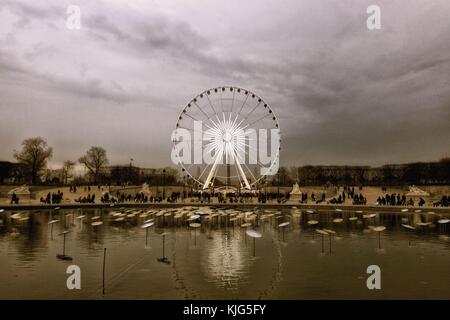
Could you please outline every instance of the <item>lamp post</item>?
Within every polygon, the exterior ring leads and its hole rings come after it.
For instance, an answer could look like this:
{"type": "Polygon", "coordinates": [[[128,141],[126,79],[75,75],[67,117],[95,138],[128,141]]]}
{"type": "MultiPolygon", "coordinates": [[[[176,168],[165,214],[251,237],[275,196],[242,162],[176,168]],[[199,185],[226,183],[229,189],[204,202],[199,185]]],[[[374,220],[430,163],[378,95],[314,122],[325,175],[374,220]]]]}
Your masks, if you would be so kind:
{"type": "Polygon", "coordinates": [[[163,169],[163,202],[165,199],[165,177],[166,171],[167,170],[163,169]]]}
{"type": "Polygon", "coordinates": [[[129,173],[129,181],[132,182],[132,164],[134,160],[133,158],[130,158],[130,162],[129,173]]]}
{"type": "Polygon", "coordinates": [[[186,177],[184,174],[183,179],[183,199],[186,198],[186,177]]]}
{"type": "Polygon", "coordinates": [[[267,201],[267,180],[265,176],[264,179],[264,183],[263,181],[264,185],[264,199],[266,203],[267,201]]]}
{"type": "Polygon", "coordinates": [[[280,172],[278,169],[277,174],[278,181],[277,186],[277,200],[280,200],[280,172]]]}
{"type": "Polygon", "coordinates": [[[186,169],[182,168],[183,178],[183,201],[185,200],[186,196],[186,177],[185,170],[186,169]]]}

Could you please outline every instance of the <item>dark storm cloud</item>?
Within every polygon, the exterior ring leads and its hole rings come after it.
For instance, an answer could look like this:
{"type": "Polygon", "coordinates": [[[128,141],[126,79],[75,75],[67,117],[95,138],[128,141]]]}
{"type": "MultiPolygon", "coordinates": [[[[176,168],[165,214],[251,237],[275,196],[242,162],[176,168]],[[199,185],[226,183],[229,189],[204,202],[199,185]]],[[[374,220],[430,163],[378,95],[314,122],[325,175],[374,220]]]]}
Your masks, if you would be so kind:
{"type": "MultiPolygon", "coordinates": [[[[166,58],[191,65],[192,71],[213,76],[227,77],[231,74],[236,78],[251,79],[255,80],[262,79],[261,75],[289,72],[275,65],[264,64],[242,59],[219,58],[211,53],[212,45],[209,41],[192,30],[189,24],[183,21],[171,21],[163,16],[153,15],[145,17],[131,11],[124,11],[122,19],[128,22],[127,26],[118,25],[112,21],[110,17],[103,14],[92,14],[88,12],[83,20],[83,26],[89,33],[91,39],[107,43],[105,45],[124,55],[134,55],[142,59],[157,58],[166,58]]],[[[91,98],[109,99],[121,103],[128,102],[131,98],[140,99],[135,93],[116,92],[102,87],[102,80],[98,78],[91,78],[80,81],[37,71],[29,66],[20,66],[20,62],[16,61],[14,55],[8,55],[2,60],[10,59],[10,61],[3,61],[2,65],[7,68],[14,68],[16,72],[34,79],[38,79],[43,85],[52,86],[57,90],[65,90],[71,94],[85,96],[91,98]]],[[[26,18],[28,22],[32,20],[37,21],[42,20],[53,19],[62,21],[64,6],[52,4],[43,9],[22,3],[7,2],[5,6],[22,19],[26,18]]],[[[115,85],[112,89],[123,88],[114,81],[115,85]]],[[[27,53],[28,58],[32,57],[34,53],[27,53]]]]}
{"type": "Polygon", "coordinates": [[[259,63],[246,59],[239,58],[217,57],[212,51],[214,44],[210,41],[193,30],[189,24],[183,21],[171,21],[165,17],[157,16],[145,17],[129,14],[129,24],[121,28],[104,15],[98,15],[88,16],[85,23],[93,37],[108,43],[114,43],[113,47],[117,50],[136,55],[140,58],[147,59],[154,54],[175,60],[189,63],[194,71],[212,76],[228,76],[233,73],[236,77],[251,78],[261,78],[260,74],[289,73],[289,69],[280,68],[279,63],[271,65],[259,63]]]}
{"type": "Polygon", "coordinates": [[[56,76],[48,73],[40,72],[23,65],[13,57],[0,53],[0,72],[2,75],[2,79],[13,79],[17,82],[23,82],[30,86],[51,91],[63,91],[72,95],[98,99],[104,99],[119,103],[125,103],[132,99],[139,99],[139,97],[129,95],[119,92],[122,90],[108,90],[103,87],[103,80],[99,78],[88,78],[83,80],[82,82],[60,76],[56,76]]]}
{"type": "Polygon", "coordinates": [[[352,163],[375,164],[437,159],[449,155],[450,123],[450,21],[446,14],[450,9],[449,1],[377,1],[382,10],[382,30],[370,31],[365,27],[366,9],[373,1],[284,1],[282,6],[278,1],[185,1],[152,1],[144,5],[139,2],[121,2],[79,1],[82,11],[82,31],[70,32],[65,27],[66,8],[70,3],[62,1],[5,1],[0,6],[1,27],[0,32],[0,91],[5,95],[0,108],[14,120],[0,123],[1,158],[10,158],[10,152],[27,134],[47,136],[55,148],[55,162],[74,157],[93,142],[102,144],[111,152],[112,162],[125,162],[131,153],[143,165],[160,165],[169,163],[170,135],[173,121],[184,104],[198,92],[219,85],[237,85],[249,88],[270,103],[281,122],[283,142],[282,164],[352,163]],[[80,132],[75,137],[48,124],[42,112],[64,118],[67,132],[80,132]],[[32,121],[17,115],[20,110],[29,110],[31,105],[39,105],[32,121]],[[27,127],[14,140],[9,133],[19,127],[27,127]],[[77,130],[80,124],[84,127],[83,133],[77,130]]]}

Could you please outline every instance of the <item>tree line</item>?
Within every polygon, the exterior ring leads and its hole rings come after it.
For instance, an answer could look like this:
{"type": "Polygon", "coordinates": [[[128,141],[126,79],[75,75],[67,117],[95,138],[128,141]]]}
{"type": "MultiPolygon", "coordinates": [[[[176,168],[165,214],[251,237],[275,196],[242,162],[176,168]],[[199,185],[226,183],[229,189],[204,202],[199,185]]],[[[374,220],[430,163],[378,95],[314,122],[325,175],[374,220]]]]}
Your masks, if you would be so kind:
{"type": "Polygon", "coordinates": [[[5,161],[0,161],[0,183],[5,183],[5,181],[12,178],[12,183],[20,183],[25,182],[32,185],[43,184],[61,184],[65,185],[72,184],[108,184],[112,185],[133,184],[135,185],[145,183],[152,185],[175,184],[180,183],[177,178],[177,170],[171,168],[155,169],[150,172],[141,172],[140,168],[129,166],[114,166],[108,167],[109,161],[106,150],[99,146],[92,146],[77,161],[87,169],[87,173],[85,177],[74,177],[74,169],[76,162],[69,160],[64,161],[62,166],[59,170],[60,174],[58,178],[52,180],[51,170],[47,170],[48,161],[52,159],[53,154],[53,150],[44,138],[40,137],[36,137],[23,140],[21,145],[21,149],[13,152],[14,157],[18,163],[12,163],[5,161]]]}
{"type": "Polygon", "coordinates": [[[300,185],[308,185],[312,186],[329,185],[353,186],[364,185],[382,186],[403,185],[450,185],[450,158],[444,158],[436,162],[420,162],[404,164],[390,164],[379,167],[359,166],[306,166],[285,168],[287,167],[281,167],[277,175],[273,176],[270,182],[272,186],[281,185],[291,185],[296,182],[300,185]]]}
{"type": "MultiPolygon", "coordinates": [[[[44,138],[40,137],[35,137],[26,139],[22,142],[20,150],[14,152],[13,156],[18,161],[18,165],[11,165],[8,167],[6,162],[0,163],[0,177],[2,180],[9,176],[14,176],[20,180],[26,181],[34,185],[41,183],[43,174],[45,176],[44,171],[47,167],[48,161],[53,157],[53,150],[44,138]]],[[[108,159],[104,148],[96,146],[92,146],[83,156],[78,159],[78,162],[86,167],[93,183],[99,182],[100,173],[103,167],[108,164],[108,159]]],[[[70,160],[65,160],[61,169],[61,183],[67,183],[69,179],[73,176],[73,170],[76,163],[70,160]]]]}

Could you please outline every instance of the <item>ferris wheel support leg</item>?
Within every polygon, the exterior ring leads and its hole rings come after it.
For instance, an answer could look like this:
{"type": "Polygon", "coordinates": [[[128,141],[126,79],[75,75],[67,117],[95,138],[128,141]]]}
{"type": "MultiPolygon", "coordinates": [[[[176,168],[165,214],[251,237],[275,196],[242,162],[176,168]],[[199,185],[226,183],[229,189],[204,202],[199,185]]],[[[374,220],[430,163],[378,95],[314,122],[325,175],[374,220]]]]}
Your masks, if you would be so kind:
{"type": "Polygon", "coordinates": [[[237,164],[238,170],[239,168],[239,173],[241,176],[243,181],[244,181],[246,188],[250,190],[251,188],[249,183],[245,175],[237,157],[234,157],[237,164]]]}
{"type": "Polygon", "coordinates": [[[223,153],[219,152],[216,158],[212,168],[209,173],[207,178],[203,186],[203,189],[208,189],[211,182],[211,180],[215,175],[218,163],[222,156],[222,154],[223,153]]]}

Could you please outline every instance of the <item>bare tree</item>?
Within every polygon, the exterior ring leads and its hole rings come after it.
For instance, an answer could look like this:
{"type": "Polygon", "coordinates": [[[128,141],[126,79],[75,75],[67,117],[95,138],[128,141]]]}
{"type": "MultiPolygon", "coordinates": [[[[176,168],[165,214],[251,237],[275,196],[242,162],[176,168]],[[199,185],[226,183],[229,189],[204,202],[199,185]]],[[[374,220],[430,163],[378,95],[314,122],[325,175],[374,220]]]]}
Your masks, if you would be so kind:
{"type": "Polygon", "coordinates": [[[67,185],[68,181],[68,179],[72,177],[73,176],[72,171],[75,165],[76,164],[72,161],[68,160],[63,163],[62,172],[62,179],[63,183],[67,185]]]}
{"type": "Polygon", "coordinates": [[[100,147],[93,146],[88,150],[86,154],[77,161],[82,164],[86,166],[94,180],[95,185],[98,181],[99,175],[103,167],[108,164],[108,159],[106,155],[106,150],[100,147]]]}
{"type": "Polygon", "coordinates": [[[31,183],[36,185],[38,176],[42,169],[46,167],[48,160],[52,158],[53,152],[52,148],[48,146],[46,140],[40,137],[36,137],[27,139],[22,142],[22,150],[14,152],[14,156],[18,161],[24,165],[29,174],[31,178],[31,183]]]}

